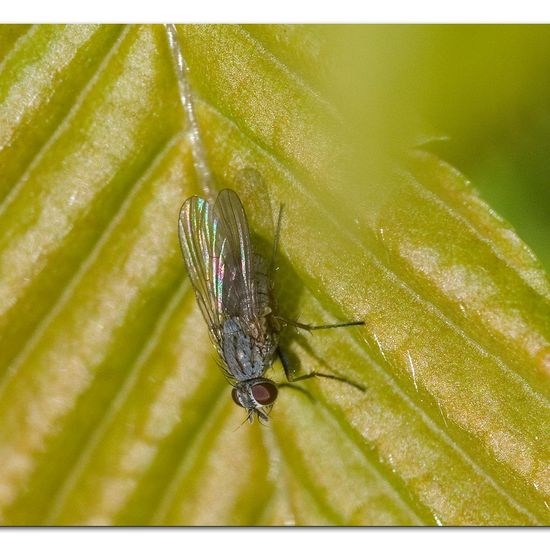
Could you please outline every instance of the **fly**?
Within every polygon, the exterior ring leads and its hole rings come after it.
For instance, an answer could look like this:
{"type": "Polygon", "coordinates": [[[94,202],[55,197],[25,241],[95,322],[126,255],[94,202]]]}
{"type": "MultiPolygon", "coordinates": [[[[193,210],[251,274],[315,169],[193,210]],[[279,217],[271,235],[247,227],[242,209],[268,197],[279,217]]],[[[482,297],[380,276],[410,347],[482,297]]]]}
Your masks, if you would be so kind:
{"type": "MultiPolygon", "coordinates": [[[[315,326],[288,320],[277,315],[272,274],[273,257],[269,263],[253,249],[246,213],[238,195],[230,189],[223,189],[213,203],[199,196],[192,196],[183,203],[179,218],[179,235],[182,252],[198,303],[209,329],[211,339],[222,361],[224,373],[233,386],[232,395],[234,402],[247,410],[250,420],[254,414],[267,421],[267,415],[278,394],[277,384],[265,375],[277,357],[281,359],[288,382],[294,382],[314,377],[324,377],[351,383],[341,377],[315,372],[293,379],[286,357],[279,347],[279,335],[285,324],[309,331],[359,325],[364,325],[363,321],[315,326]]],[[[282,209],[280,209],[274,243],[278,242],[282,209]]]]}
{"type": "Polygon", "coordinates": [[[247,417],[251,422],[255,415],[265,422],[278,394],[278,388],[285,386],[295,387],[290,383],[315,377],[323,377],[345,382],[363,390],[360,386],[338,376],[316,372],[294,378],[285,355],[279,344],[279,334],[287,324],[306,331],[363,325],[363,321],[323,325],[311,325],[289,320],[278,315],[273,290],[273,266],[281,229],[282,205],[279,211],[272,255],[269,261],[254,249],[246,213],[239,196],[232,189],[223,189],[214,197],[211,190],[212,178],[207,166],[194,115],[191,96],[185,74],[187,69],[180,51],[175,27],[167,24],[166,28],[179,82],[180,97],[187,116],[190,138],[194,146],[194,163],[198,176],[203,180],[206,197],[192,196],[184,202],[179,215],[179,239],[187,270],[200,308],[209,330],[210,337],[220,358],[225,376],[233,387],[232,394],[233,402],[247,410],[247,417]],[[288,383],[278,385],[265,374],[277,358],[281,360],[288,383]]]}

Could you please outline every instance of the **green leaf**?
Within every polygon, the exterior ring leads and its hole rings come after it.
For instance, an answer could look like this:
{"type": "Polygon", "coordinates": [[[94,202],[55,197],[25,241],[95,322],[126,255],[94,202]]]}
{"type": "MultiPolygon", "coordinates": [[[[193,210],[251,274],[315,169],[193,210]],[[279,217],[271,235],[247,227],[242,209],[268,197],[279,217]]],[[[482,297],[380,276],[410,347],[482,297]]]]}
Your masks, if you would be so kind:
{"type": "MultiPolygon", "coordinates": [[[[450,38],[420,27],[383,27],[179,26],[208,158],[219,185],[233,187],[241,194],[254,230],[268,242],[273,241],[265,197],[238,177],[243,168],[253,167],[264,176],[272,207],[284,203],[277,289],[281,311],[307,322],[365,319],[365,327],[286,336],[296,370],[338,373],[366,386],[366,393],[329,379],[304,382],[315,402],[300,392],[281,389],[268,426],[242,425],[243,411],[233,405],[185,272],[177,240],[177,215],[184,198],[199,192],[166,39],[161,26],[52,26],[0,27],[0,518],[1,524],[402,525],[541,525],[550,521],[550,281],[529,249],[455,168],[427,149],[414,148],[428,128],[446,127],[440,103],[428,110],[406,59],[424,59],[424,72],[436,66],[421,52],[427,32],[434,49],[468,38],[469,27],[450,38]]],[[[512,109],[527,90],[500,97],[500,105],[512,109]]],[[[518,61],[526,80],[549,62],[539,58],[527,69],[518,61]]],[[[441,103],[448,83],[427,80],[441,103]]],[[[491,101],[490,82],[478,101],[491,101]]],[[[275,364],[273,376],[282,381],[281,365],[275,364]]],[[[526,45],[525,58],[539,46],[526,45]]]]}

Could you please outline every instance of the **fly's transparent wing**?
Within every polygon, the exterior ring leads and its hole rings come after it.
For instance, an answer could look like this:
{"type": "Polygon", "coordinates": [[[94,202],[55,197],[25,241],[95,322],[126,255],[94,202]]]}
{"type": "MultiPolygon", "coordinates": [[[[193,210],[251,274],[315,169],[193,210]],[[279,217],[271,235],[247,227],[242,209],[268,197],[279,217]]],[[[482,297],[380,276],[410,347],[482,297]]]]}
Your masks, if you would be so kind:
{"type": "Polygon", "coordinates": [[[201,197],[193,196],[184,203],[181,209],[179,219],[179,238],[182,251],[190,279],[194,288],[198,304],[206,321],[213,341],[220,353],[222,345],[222,326],[224,318],[223,307],[223,289],[226,278],[225,245],[225,238],[221,232],[219,220],[215,217],[213,205],[201,197]]]}
{"type": "Polygon", "coordinates": [[[225,271],[222,300],[225,313],[230,317],[238,317],[246,321],[252,321],[262,314],[263,301],[258,293],[258,279],[256,275],[257,263],[253,253],[248,223],[243,206],[237,194],[229,189],[224,189],[219,193],[214,206],[214,217],[219,221],[220,233],[225,237],[224,248],[225,271]]]}
{"type": "Polygon", "coordinates": [[[255,204],[254,211],[247,211],[247,219],[253,221],[254,229],[250,234],[254,253],[252,260],[253,281],[255,286],[253,294],[256,298],[256,311],[265,312],[267,308],[271,310],[276,310],[275,299],[273,295],[273,284],[275,255],[278,238],[279,225],[274,223],[273,211],[268,187],[264,179],[256,169],[248,167],[238,171],[236,178],[236,184],[239,189],[239,196],[244,204],[255,204]]]}
{"type": "Polygon", "coordinates": [[[194,288],[198,303],[209,328],[212,339],[219,353],[223,355],[224,323],[227,319],[237,318],[245,325],[253,323],[262,316],[269,303],[269,281],[266,262],[263,258],[253,253],[249,228],[244,208],[237,194],[231,190],[223,189],[213,205],[201,197],[195,196],[188,199],[182,207],[179,219],[179,234],[181,247],[189,275],[194,288]]]}

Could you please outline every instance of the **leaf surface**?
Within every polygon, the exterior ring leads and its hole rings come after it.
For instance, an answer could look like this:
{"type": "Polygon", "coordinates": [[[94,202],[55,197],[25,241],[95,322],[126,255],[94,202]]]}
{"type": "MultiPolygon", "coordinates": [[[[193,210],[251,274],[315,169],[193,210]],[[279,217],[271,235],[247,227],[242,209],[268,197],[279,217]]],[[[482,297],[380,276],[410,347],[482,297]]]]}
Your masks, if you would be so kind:
{"type": "MultiPolygon", "coordinates": [[[[281,311],[311,323],[364,318],[366,327],[285,337],[297,371],[333,371],[368,387],[365,393],[329,379],[304,383],[315,402],[300,392],[282,389],[267,426],[239,426],[244,412],[233,405],[186,276],[177,240],[177,215],[184,198],[199,192],[165,36],[161,26],[78,26],[1,27],[0,32],[0,395],[0,519],[3,524],[320,525],[520,525],[550,523],[550,384],[550,283],[541,265],[509,225],[492,211],[462,174],[425,148],[411,148],[394,163],[376,163],[373,172],[348,165],[355,177],[337,178],[346,152],[335,65],[329,52],[345,42],[342,28],[263,26],[178,26],[207,153],[219,186],[235,188],[242,197],[253,229],[269,243],[274,236],[265,204],[284,204],[277,285],[281,311]],[[268,197],[238,177],[248,166],[257,169],[265,180],[268,197]]],[[[278,363],[273,377],[283,380],[278,363]]]]}

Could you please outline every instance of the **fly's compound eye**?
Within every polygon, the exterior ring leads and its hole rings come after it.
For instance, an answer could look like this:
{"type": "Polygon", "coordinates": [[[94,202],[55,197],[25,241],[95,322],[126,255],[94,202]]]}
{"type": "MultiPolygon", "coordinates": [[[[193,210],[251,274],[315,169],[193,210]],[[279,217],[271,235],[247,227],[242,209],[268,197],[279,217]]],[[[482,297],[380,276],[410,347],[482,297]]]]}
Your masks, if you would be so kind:
{"type": "Polygon", "coordinates": [[[278,393],[278,390],[275,384],[270,382],[261,382],[254,385],[251,390],[253,398],[261,405],[269,405],[273,403],[277,397],[278,393]]]}
{"type": "Polygon", "coordinates": [[[231,393],[233,401],[239,406],[242,407],[244,407],[240,401],[239,400],[237,390],[236,388],[233,388],[231,393]]]}

